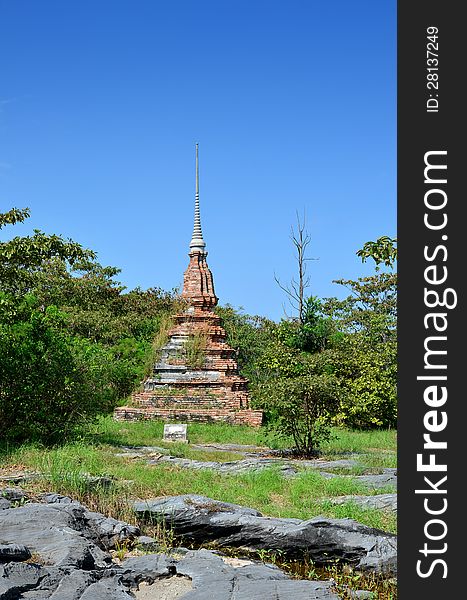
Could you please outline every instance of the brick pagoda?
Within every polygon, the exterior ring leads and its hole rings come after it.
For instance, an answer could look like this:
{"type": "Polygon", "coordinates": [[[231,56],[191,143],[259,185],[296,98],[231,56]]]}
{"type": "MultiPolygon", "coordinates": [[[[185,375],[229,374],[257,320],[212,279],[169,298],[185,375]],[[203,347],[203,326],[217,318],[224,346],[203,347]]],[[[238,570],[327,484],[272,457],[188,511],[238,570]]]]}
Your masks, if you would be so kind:
{"type": "Polygon", "coordinates": [[[260,426],[262,421],[262,411],[249,409],[248,381],[239,374],[235,351],[226,343],[226,335],[219,318],[213,311],[218,301],[214,291],[213,277],[206,261],[207,254],[201,228],[199,197],[198,146],[196,144],[196,184],[194,225],[189,254],[189,264],[184,274],[182,297],[187,307],[174,317],[174,326],[169,333],[169,339],[160,352],[160,359],[154,366],[151,375],[142,382],[142,389],[132,394],[130,405],[117,408],[113,416],[118,420],[159,419],[175,421],[222,422],[260,426]]]}

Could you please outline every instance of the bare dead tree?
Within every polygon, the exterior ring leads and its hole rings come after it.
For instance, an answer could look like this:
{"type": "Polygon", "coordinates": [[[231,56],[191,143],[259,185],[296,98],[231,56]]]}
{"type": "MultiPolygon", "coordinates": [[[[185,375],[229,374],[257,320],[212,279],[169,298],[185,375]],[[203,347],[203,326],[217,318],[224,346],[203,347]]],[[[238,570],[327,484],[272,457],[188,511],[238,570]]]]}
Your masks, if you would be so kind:
{"type": "Polygon", "coordinates": [[[290,238],[295,248],[295,257],[298,269],[298,281],[294,276],[288,285],[284,285],[275,274],[274,279],[279,286],[286,294],[289,302],[293,309],[297,312],[299,321],[302,325],[305,319],[306,305],[306,298],[305,294],[306,290],[310,285],[310,277],[307,273],[307,262],[311,260],[317,260],[306,256],[307,248],[311,241],[311,237],[306,229],[306,219],[305,212],[301,220],[297,210],[297,222],[296,231],[292,225],[290,238]]]}

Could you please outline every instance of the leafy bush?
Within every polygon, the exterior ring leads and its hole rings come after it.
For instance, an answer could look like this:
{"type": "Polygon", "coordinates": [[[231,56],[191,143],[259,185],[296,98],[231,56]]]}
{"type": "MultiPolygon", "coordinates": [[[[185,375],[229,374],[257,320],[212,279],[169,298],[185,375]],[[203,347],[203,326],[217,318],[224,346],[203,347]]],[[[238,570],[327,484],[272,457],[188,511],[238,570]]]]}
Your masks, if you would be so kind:
{"type": "Polygon", "coordinates": [[[0,435],[6,440],[39,440],[53,442],[69,435],[77,425],[101,412],[109,412],[115,399],[115,392],[104,367],[109,357],[99,350],[86,348],[79,342],[60,330],[63,317],[55,307],[48,307],[44,312],[29,308],[23,304],[19,308],[16,318],[0,321],[0,435]]]}
{"type": "Polygon", "coordinates": [[[396,348],[394,342],[388,342],[377,352],[373,352],[363,344],[349,353],[342,352],[339,367],[345,391],[337,419],[339,424],[358,429],[367,429],[383,427],[395,427],[397,419],[397,392],[396,388],[397,380],[396,348]],[[347,371],[347,376],[343,377],[345,371],[347,371]]]}
{"type": "Polygon", "coordinates": [[[280,436],[293,439],[295,449],[299,454],[308,456],[316,453],[322,442],[330,440],[332,421],[339,408],[341,391],[338,380],[332,375],[322,374],[308,374],[300,377],[283,377],[270,382],[263,387],[262,399],[259,404],[265,409],[274,411],[275,417],[273,428],[280,436]]]}

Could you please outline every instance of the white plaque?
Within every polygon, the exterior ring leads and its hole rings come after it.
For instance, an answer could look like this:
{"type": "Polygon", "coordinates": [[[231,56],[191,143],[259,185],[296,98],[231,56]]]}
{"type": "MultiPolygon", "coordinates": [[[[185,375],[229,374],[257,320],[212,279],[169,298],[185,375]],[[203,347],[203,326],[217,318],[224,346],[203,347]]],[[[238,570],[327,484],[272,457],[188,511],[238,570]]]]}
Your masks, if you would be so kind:
{"type": "Polygon", "coordinates": [[[163,440],[167,441],[188,442],[187,437],[187,424],[164,424],[163,440]]]}

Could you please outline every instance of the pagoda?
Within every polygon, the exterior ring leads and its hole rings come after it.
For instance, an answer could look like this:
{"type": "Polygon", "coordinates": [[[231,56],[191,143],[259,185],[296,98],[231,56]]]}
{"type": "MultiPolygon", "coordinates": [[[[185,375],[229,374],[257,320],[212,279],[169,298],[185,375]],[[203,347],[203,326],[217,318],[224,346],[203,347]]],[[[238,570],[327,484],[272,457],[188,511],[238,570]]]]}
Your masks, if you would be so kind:
{"type": "Polygon", "coordinates": [[[142,383],[140,389],[132,394],[129,405],[117,408],[113,417],[118,420],[158,419],[174,421],[221,422],[259,426],[262,422],[262,411],[250,409],[250,402],[246,379],[239,374],[235,351],[226,343],[226,334],[219,317],[213,310],[218,302],[214,289],[213,277],[206,260],[207,253],[201,227],[199,196],[199,175],[198,144],[196,144],[196,182],[194,224],[192,237],[189,248],[189,263],[185,272],[182,295],[183,308],[174,318],[174,325],[168,333],[168,341],[160,350],[159,357],[150,374],[142,383]]]}

